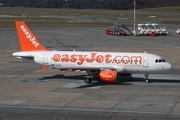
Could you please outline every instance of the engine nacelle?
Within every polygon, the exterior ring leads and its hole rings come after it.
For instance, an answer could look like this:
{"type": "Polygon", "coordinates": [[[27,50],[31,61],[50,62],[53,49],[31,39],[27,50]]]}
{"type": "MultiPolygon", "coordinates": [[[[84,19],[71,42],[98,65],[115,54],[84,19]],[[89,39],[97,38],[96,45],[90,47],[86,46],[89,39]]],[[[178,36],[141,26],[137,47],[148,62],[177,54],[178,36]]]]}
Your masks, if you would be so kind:
{"type": "Polygon", "coordinates": [[[99,76],[102,81],[109,82],[117,82],[119,78],[119,75],[116,70],[102,70],[104,71],[100,71],[100,75],[99,76]]]}

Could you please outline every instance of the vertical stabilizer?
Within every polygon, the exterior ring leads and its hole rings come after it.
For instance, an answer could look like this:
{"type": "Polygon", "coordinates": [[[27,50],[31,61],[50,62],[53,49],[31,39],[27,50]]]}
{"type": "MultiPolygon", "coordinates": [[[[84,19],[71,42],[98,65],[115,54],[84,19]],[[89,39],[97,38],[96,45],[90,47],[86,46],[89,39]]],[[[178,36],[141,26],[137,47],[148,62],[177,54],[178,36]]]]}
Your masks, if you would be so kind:
{"type": "Polygon", "coordinates": [[[48,51],[40,42],[31,31],[24,22],[18,21],[19,22],[14,22],[16,23],[16,27],[19,39],[20,44],[22,51],[48,51]]]}

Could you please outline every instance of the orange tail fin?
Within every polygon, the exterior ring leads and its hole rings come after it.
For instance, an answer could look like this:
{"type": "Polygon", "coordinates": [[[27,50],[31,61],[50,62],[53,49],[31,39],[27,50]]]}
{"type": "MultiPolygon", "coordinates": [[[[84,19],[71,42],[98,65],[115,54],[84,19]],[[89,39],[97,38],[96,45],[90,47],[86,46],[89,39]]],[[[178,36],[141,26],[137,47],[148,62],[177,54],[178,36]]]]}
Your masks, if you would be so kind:
{"type": "Polygon", "coordinates": [[[19,21],[14,23],[16,23],[16,28],[17,30],[20,43],[20,44],[22,51],[48,51],[40,42],[31,31],[24,22],[19,21]]]}

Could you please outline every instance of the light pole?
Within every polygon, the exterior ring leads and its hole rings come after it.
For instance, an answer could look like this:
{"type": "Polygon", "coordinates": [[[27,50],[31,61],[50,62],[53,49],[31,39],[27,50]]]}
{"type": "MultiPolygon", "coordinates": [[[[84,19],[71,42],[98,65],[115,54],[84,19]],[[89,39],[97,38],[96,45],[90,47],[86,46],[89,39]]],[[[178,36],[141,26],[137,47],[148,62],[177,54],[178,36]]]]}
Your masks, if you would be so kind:
{"type": "Polygon", "coordinates": [[[134,31],[133,32],[135,36],[136,34],[136,27],[135,29],[136,21],[136,14],[135,16],[136,12],[135,14],[136,10],[135,12],[136,6],[136,1],[134,0],[134,31]]]}

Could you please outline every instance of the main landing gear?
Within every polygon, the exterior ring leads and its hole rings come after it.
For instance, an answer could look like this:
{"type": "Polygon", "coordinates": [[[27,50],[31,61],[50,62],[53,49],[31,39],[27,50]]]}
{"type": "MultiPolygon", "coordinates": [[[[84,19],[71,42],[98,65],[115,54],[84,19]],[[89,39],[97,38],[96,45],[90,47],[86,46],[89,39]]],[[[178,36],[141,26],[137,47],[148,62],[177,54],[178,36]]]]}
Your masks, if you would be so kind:
{"type": "Polygon", "coordinates": [[[149,83],[149,79],[148,75],[150,75],[146,73],[145,76],[145,82],[148,83],[149,83]]]}
{"type": "Polygon", "coordinates": [[[85,78],[84,82],[89,84],[90,83],[92,82],[92,78],[88,76],[86,77],[88,78],[85,78]]]}

